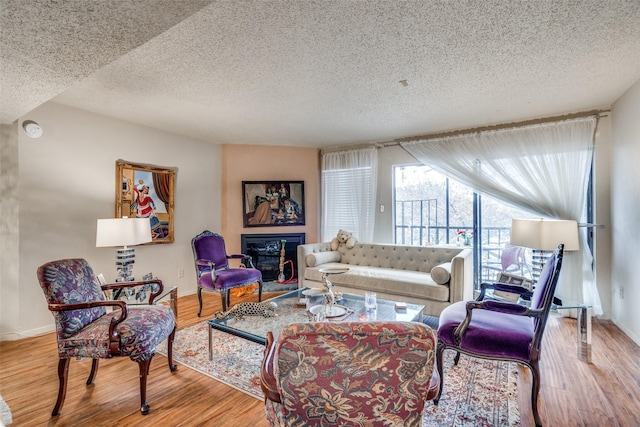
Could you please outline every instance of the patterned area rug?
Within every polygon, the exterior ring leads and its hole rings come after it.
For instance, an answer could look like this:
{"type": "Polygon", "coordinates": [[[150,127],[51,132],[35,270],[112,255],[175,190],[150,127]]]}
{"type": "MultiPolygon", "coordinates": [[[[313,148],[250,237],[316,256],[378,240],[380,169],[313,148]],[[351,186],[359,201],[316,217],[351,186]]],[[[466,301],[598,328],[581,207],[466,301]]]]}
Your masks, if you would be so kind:
{"type": "MultiPolygon", "coordinates": [[[[520,418],[517,403],[517,369],[514,364],[476,359],[462,356],[458,365],[453,367],[453,351],[445,351],[445,381],[444,390],[438,406],[427,403],[422,427],[459,426],[520,426],[520,418]]],[[[195,326],[177,331],[174,343],[174,357],[175,361],[260,400],[264,399],[260,386],[259,371],[263,356],[264,346],[249,341],[217,330],[213,331],[214,346],[213,353],[214,364],[208,360],[208,324],[202,323],[195,326]]],[[[157,348],[157,352],[166,356],[166,341],[157,348]]]]}
{"type": "MultiPolygon", "coordinates": [[[[193,369],[258,399],[263,400],[264,396],[260,387],[260,367],[264,352],[264,346],[217,330],[213,330],[213,362],[208,359],[208,325],[204,322],[197,325],[177,331],[174,341],[173,352],[174,361],[193,369]]],[[[158,345],[157,352],[166,356],[166,341],[158,345]]]]}
{"type": "Polygon", "coordinates": [[[447,350],[444,356],[444,387],[440,402],[437,406],[430,401],[426,406],[422,427],[461,426],[469,427],[484,426],[508,426],[513,427],[520,426],[520,418],[517,400],[517,367],[514,363],[502,362],[497,362],[461,356],[458,365],[453,365],[454,351],[447,350]]]}

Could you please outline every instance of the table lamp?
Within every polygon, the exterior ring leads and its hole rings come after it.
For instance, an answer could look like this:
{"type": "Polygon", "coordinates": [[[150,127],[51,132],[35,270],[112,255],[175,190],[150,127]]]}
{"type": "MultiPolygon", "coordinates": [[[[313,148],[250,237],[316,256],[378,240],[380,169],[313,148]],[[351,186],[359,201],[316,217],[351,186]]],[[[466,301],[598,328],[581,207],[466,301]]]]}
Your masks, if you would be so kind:
{"type": "Polygon", "coordinates": [[[103,219],[97,219],[96,243],[96,247],[123,247],[116,250],[116,263],[117,275],[116,282],[124,282],[133,281],[132,271],[135,260],[135,249],[127,247],[146,243],[152,241],[150,221],[149,218],[125,218],[103,219]]]}
{"type": "Polygon", "coordinates": [[[512,219],[510,243],[512,245],[526,247],[532,249],[532,274],[533,278],[536,282],[548,257],[556,249],[559,244],[564,243],[564,251],[575,251],[579,250],[578,226],[577,221],[569,220],[533,219],[512,219]]]}

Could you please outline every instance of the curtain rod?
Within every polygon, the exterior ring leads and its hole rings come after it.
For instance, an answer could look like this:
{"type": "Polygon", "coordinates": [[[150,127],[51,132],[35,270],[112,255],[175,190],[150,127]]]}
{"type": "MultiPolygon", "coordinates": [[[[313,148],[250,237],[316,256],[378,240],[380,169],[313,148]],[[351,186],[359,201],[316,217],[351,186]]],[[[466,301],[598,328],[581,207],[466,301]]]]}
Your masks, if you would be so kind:
{"type": "Polygon", "coordinates": [[[333,147],[321,150],[321,154],[326,153],[368,148],[372,147],[381,148],[392,146],[397,146],[402,143],[420,140],[425,140],[473,133],[478,132],[516,128],[540,124],[556,122],[592,116],[596,116],[596,118],[607,117],[610,110],[592,110],[589,111],[529,120],[509,123],[485,126],[460,130],[415,136],[403,138],[399,138],[383,142],[358,144],[350,146],[333,147]]]}
{"type": "Polygon", "coordinates": [[[508,129],[530,126],[540,124],[556,122],[592,116],[596,116],[596,118],[607,117],[610,110],[594,110],[590,111],[551,117],[501,124],[485,126],[460,130],[431,134],[396,139],[389,141],[375,144],[378,148],[382,148],[390,146],[399,145],[405,142],[454,136],[479,132],[488,131],[508,129]]]}

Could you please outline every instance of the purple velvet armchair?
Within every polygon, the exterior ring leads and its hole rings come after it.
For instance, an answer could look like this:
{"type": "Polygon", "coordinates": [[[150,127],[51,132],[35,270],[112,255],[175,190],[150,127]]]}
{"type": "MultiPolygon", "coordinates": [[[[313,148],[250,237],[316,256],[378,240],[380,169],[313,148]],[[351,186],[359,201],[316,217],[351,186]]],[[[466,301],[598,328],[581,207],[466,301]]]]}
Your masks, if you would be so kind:
{"type": "Polygon", "coordinates": [[[97,372],[99,359],[105,359],[113,357],[129,357],[139,365],[141,412],[145,416],[151,409],[146,401],[146,387],[150,364],[158,344],[167,339],[169,369],[174,372],[177,368],[172,359],[172,346],[175,333],[175,321],[173,311],[168,307],[160,305],[152,305],[154,298],[162,292],[163,286],[161,281],[156,279],[143,282],[131,282],[100,286],[92,269],[84,259],[65,259],[47,263],[38,268],[37,276],[55,320],[59,362],[58,366],[59,388],[57,401],[52,412],[52,416],[58,415],[63,405],[65,398],[70,358],[92,358],[92,367],[86,384],[91,385],[97,372]],[[106,300],[103,291],[110,289],[115,290],[127,287],[143,285],[147,283],[155,283],[159,289],[150,296],[149,305],[141,306],[127,306],[124,301],[106,300]],[[107,313],[106,307],[112,307],[115,309],[107,313]]]}
{"type": "Polygon", "coordinates": [[[445,378],[443,371],[443,351],[450,348],[457,352],[454,362],[458,362],[461,353],[474,357],[515,362],[528,367],[532,373],[531,405],[536,425],[541,426],[541,420],[538,412],[537,403],[540,386],[539,362],[542,338],[553,299],[562,262],[564,245],[560,245],[547,261],[535,287],[529,306],[486,298],[487,290],[491,289],[520,294],[521,296],[530,295],[530,291],[524,287],[499,283],[482,283],[480,296],[474,301],[454,303],[441,312],[437,336],[438,340],[437,353],[437,368],[442,382],[437,396],[433,402],[437,404],[440,398],[445,378]]]}
{"type": "Polygon", "coordinates": [[[267,418],[272,426],[374,425],[421,426],[424,403],[436,396],[439,382],[435,368],[435,334],[427,325],[410,322],[312,322],[292,324],[282,329],[276,343],[269,332],[261,372],[261,383],[265,396],[267,418]]]}
{"type": "Polygon", "coordinates": [[[258,282],[258,302],[262,297],[262,273],[254,267],[250,256],[242,254],[227,255],[225,245],[224,238],[218,234],[205,230],[191,240],[198,283],[198,294],[199,306],[198,317],[202,311],[202,290],[220,292],[222,300],[222,310],[226,311],[230,303],[230,289],[249,285],[258,282]],[[228,259],[241,259],[248,268],[230,268],[228,259]]]}

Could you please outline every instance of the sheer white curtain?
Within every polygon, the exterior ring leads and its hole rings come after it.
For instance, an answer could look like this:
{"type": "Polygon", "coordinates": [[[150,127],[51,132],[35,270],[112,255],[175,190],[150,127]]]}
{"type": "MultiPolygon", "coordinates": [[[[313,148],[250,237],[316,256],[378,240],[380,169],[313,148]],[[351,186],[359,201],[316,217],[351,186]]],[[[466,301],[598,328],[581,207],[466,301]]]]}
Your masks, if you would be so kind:
{"type": "Polygon", "coordinates": [[[353,233],[359,241],[368,242],[373,241],[377,179],[377,148],[372,148],[326,153],[322,154],[321,168],[322,176],[321,202],[322,206],[321,233],[322,241],[330,241],[342,229],[353,233]]]}
{"type": "MultiPolygon", "coordinates": [[[[423,163],[472,188],[478,192],[487,194],[513,206],[543,217],[558,219],[569,219],[584,222],[587,188],[593,153],[593,139],[597,119],[592,117],[507,129],[402,143],[402,147],[423,163]]],[[[579,229],[581,251],[565,253],[557,295],[565,299],[579,301],[593,305],[595,315],[603,313],[592,270],[592,255],[586,244],[586,230],[579,229]]]]}

